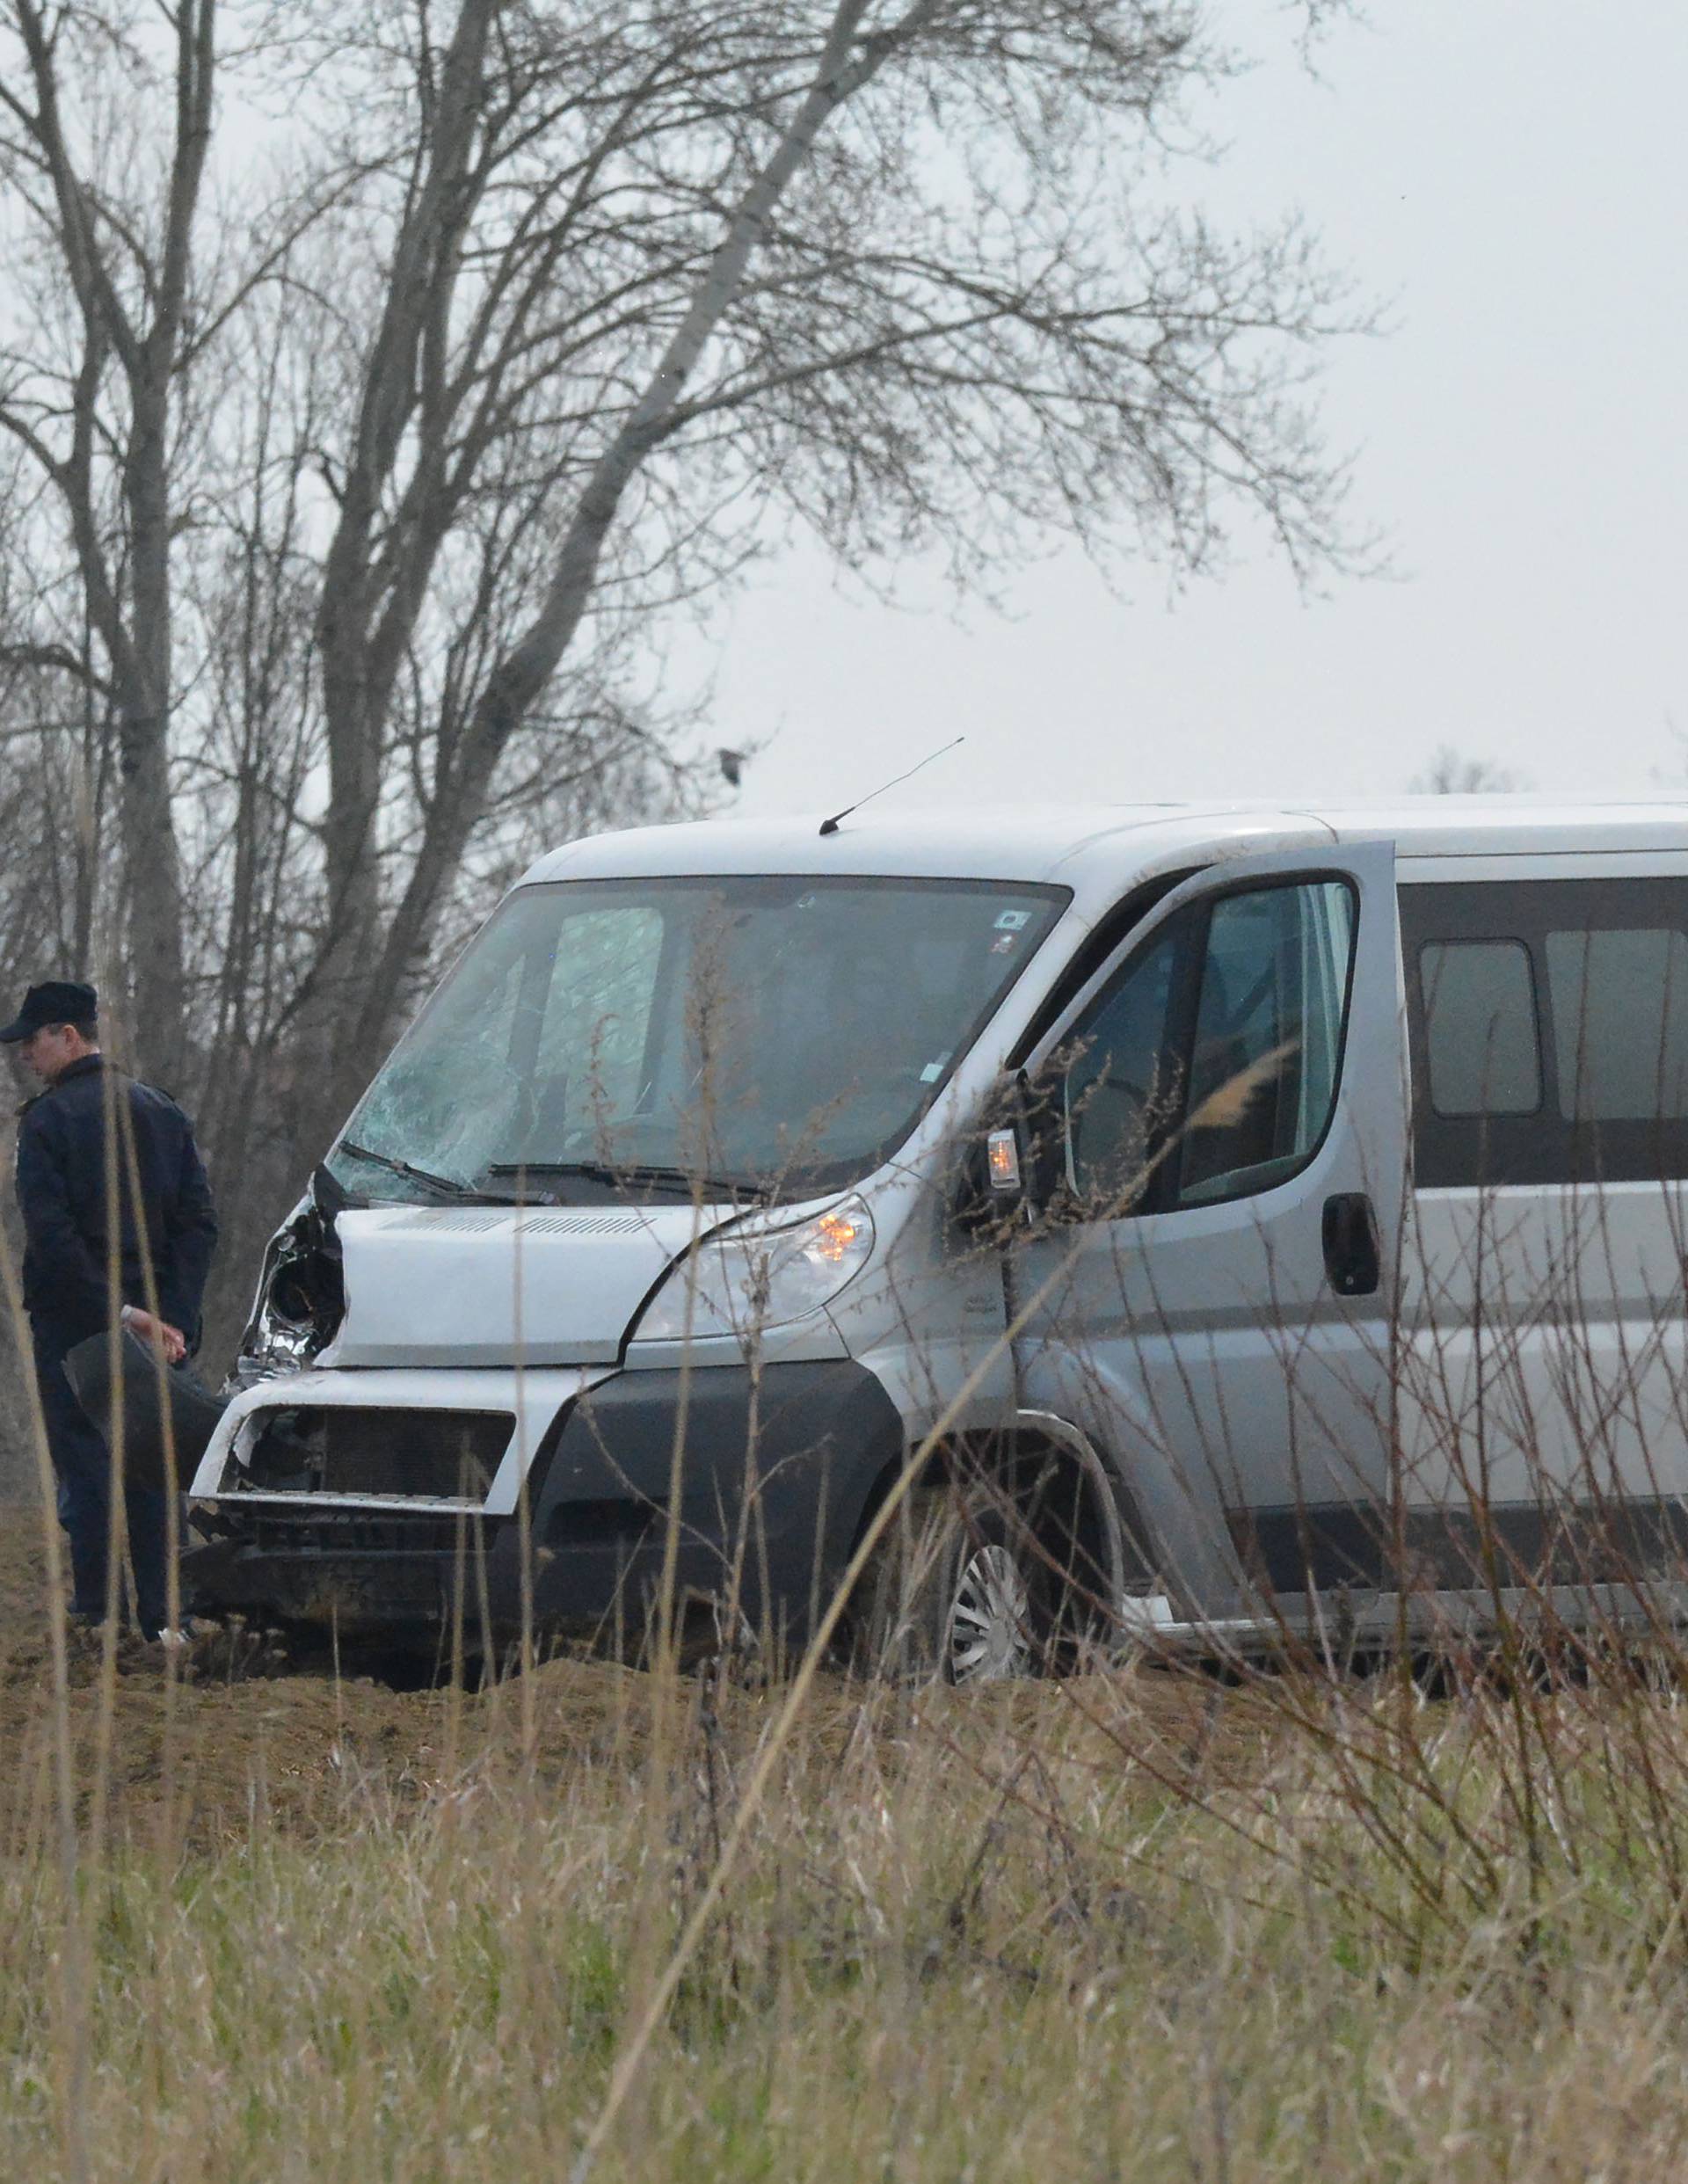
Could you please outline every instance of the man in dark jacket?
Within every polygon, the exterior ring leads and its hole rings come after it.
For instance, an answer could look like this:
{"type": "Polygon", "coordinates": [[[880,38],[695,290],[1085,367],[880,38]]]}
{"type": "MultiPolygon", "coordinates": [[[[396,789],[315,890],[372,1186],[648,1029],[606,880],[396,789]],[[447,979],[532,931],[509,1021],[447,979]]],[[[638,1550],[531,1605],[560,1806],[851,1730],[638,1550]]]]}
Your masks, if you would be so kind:
{"type": "MultiPolygon", "coordinates": [[[[218,1232],[209,1188],[187,1117],[165,1094],[117,1072],[98,1051],[97,994],[90,986],[55,980],[30,988],[16,1021],[0,1029],[0,1043],[13,1044],[46,1088],[23,1108],[17,1139],[17,1190],[25,1231],[24,1289],[50,1451],[60,1484],[60,1514],[69,1537],[76,1616],[92,1621],[105,1614],[109,1525],[110,1458],[100,1434],[81,1409],[62,1370],[65,1354],[79,1342],[110,1327],[113,1314],[176,1365],[193,1352],[199,1342],[202,1294],[218,1232]]],[[[165,1496],[131,1486],[126,1496],[137,1620],[144,1636],[156,1638],[166,1620],[167,1510],[165,1496]]]]}

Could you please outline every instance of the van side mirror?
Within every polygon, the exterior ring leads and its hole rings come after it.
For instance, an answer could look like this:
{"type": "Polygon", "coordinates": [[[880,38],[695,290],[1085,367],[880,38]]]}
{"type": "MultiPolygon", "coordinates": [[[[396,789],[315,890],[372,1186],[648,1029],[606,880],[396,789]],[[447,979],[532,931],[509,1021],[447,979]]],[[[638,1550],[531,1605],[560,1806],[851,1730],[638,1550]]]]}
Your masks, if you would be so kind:
{"type": "Polygon", "coordinates": [[[985,1168],[986,1187],[993,1196],[1006,1205],[1016,1204],[1023,1195],[1022,1168],[1018,1127],[1009,1124],[987,1132],[985,1141],[985,1168]]]}
{"type": "Polygon", "coordinates": [[[1049,1131],[1047,1109],[1035,1115],[1030,1088],[1022,1073],[1000,1081],[977,1134],[968,1144],[956,1210],[964,1226],[975,1229],[995,1227],[1016,1217],[1024,1218],[1047,1202],[1046,1174],[1059,1162],[1059,1148],[1044,1143],[1049,1131]]]}

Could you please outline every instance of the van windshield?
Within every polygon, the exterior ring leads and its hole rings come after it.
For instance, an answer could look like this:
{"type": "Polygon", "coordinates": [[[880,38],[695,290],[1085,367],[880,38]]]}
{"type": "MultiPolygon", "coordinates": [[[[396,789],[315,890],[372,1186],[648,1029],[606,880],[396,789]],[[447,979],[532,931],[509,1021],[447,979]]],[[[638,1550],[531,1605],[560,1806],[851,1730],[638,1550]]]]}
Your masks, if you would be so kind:
{"type": "Polygon", "coordinates": [[[872,1170],[906,1137],[1070,899],[1065,889],[990,882],[738,876],[547,883],[517,890],[477,936],[374,1081],[329,1161],[337,1181],[362,1200],[457,1198],[581,1200],[620,1191],[690,1196],[694,1189],[792,1198],[842,1185],[872,1170]]]}

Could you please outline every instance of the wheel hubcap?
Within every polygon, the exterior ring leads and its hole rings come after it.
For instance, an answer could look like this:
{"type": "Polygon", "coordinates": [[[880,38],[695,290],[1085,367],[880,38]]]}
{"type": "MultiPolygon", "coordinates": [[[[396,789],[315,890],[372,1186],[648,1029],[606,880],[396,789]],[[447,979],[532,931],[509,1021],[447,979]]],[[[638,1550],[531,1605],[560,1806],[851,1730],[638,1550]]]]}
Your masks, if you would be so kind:
{"type": "Polygon", "coordinates": [[[994,1542],[974,1550],[963,1570],[950,1613],[948,1666],[951,1680],[957,1684],[1028,1676],[1030,1672],[1030,1592],[1024,1575],[1008,1548],[994,1542]]]}

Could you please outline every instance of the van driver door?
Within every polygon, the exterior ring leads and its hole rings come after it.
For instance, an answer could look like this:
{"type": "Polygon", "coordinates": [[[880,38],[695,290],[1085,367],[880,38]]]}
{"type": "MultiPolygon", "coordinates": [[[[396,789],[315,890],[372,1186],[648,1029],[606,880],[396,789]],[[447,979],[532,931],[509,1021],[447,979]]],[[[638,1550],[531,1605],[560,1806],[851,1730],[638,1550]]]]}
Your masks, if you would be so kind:
{"type": "Polygon", "coordinates": [[[1076,1423],[1113,1463],[1144,1588],[1179,1620],[1256,1616],[1339,1587],[1360,1593],[1386,1582],[1395,1275],[1408,1146],[1393,844],[1381,841],[1228,859],[1169,893],[1085,989],[1027,1064],[1054,1190],[1012,1260],[1020,1403],[1076,1423]]]}

